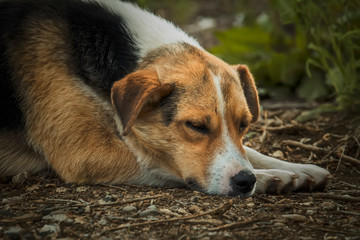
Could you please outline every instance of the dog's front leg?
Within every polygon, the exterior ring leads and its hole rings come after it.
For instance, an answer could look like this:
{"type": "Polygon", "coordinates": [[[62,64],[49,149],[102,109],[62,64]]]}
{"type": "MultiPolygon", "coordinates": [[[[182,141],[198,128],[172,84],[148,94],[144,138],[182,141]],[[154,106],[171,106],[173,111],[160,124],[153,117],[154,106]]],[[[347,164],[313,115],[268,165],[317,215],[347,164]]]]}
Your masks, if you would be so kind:
{"type": "Polygon", "coordinates": [[[310,191],[324,188],[329,179],[330,174],[327,170],[312,164],[300,164],[292,163],[276,159],[262,154],[248,147],[244,146],[248,158],[256,170],[255,171],[257,178],[257,191],[261,193],[284,193],[296,190],[301,190],[310,191]]]}

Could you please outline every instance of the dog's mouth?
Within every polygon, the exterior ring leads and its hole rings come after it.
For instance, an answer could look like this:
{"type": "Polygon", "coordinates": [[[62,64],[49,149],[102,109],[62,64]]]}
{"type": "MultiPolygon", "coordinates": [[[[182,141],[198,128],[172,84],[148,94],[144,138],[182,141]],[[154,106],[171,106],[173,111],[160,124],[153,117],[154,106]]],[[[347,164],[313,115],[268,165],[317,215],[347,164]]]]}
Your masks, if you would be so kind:
{"type": "Polygon", "coordinates": [[[197,180],[193,178],[187,178],[185,181],[187,187],[192,190],[198,191],[205,192],[203,187],[199,184],[197,180]]]}

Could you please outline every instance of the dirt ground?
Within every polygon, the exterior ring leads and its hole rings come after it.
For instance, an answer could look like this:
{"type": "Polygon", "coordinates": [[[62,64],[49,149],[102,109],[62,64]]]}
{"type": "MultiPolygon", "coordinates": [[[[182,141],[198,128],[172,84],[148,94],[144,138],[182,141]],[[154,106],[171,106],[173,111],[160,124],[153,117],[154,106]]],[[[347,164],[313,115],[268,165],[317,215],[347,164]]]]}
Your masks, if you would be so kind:
{"type": "Polygon", "coordinates": [[[265,108],[259,121],[253,125],[245,140],[245,144],[267,154],[292,162],[317,164],[329,170],[333,176],[324,192],[308,193],[294,193],[283,195],[256,194],[252,197],[244,200],[236,197],[214,196],[186,189],[161,188],[142,186],[121,185],[117,186],[101,185],[82,185],[66,184],[53,173],[49,171],[33,176],[14,179],[2,179],[0,185],[0,239],[184,239],[342,239],[360,239],[360,161],[359,116],[345,116],[341,114],[327,114],[301,124],[293,120],[301,113],[305,104],[264,104],[265,108]]]}

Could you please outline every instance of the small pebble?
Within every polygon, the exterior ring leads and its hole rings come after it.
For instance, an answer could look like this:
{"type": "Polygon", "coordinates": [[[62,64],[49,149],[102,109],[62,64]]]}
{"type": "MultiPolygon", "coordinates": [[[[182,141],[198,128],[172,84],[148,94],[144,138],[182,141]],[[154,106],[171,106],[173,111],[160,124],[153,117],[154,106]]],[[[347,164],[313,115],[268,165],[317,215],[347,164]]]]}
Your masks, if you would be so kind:
{"type": "Polygon", "coordinates": [[[38,190],[39,188],[39,186],[37,185],[33,185],[28,187],[24,190],[27,192],[34,191],[34,190],[38,190]]]}
{"type": "Polygon", "coordinates": [[[336,204],[332,202],[323,202],[321,205],[324,210],[332,210],[336,209],[336,204]]]}
{"type": "Polygon", "coordinates": [[[76,188],[76,192],[85,192],[89,189],[87,188],[89,187],[81,186],[76,188]]]}
{"type": "Polygon", "coordinates": [[[122,209],[124,212],[138,211],[137,210],[137,208],[136,207],[131,205],[132,206],[127,206],[122,209]]]}
{"type": "Polygon", "coordinates": [[[251,208],[255,206],[256,205],[252,202],[250,203],[248,203],[247,206],[251,208]]]}
{"type": "Polygon", "coordinates": [[[147,209],[139,213],[139,216],[142,217],[152,216],[157,215],[161,215],[161,212],[160,212],[156,210],[151,210],[147,209]]]}
{"type": "Polygon", "coordinates": [[[62,222],[70,223],[74,221],[73,220],[68,218],[67,215],[63,214],[49,214],[51,215],[47,215],[42,218],[43,220],[47,220],[59,223],[62,222]]]}
{"type": "Polygon", "coordinates": [[[285,224],[280,222],[276,222],[275,224],[274,222],[274,226],[280,227],[285,226],[285,224]]]}
{"type": "Polygon", "coordinates": [[[63,187],[59,187],[55,189],[56,193],[63,193],[67,191],[67,189],[63,187]]]}
{"type": "Polygon", "coordinates": [[[102,204],[107,204],[108,202],[103,199],[101,199],[97,201],[99,202],[97,203],[102,204]]]}
{"type": "Polygon", "coordinates": [[[107,225],[107,220],[104,218],[103,218],[99,221],[98,222],[99,224],[103,226],[107,225]]]}
{"type": "Polygon", "coordinates": [[[284,155],[282,151],[278,150],[272,153],[272,155],[273,157],[283,159],[284,157],[284,155]]]}
{"type": "Polygon", "coordinates": [[[306,213],[306,215],[310,215],[311,216],[315,214],[317,212],[314,210],[307,210],[306,213]]]}
{"type": "Polygon", "coordinates": [[[147,210],[157,210],[157,207],[155,205],[151,205],[147,207],[147,210]]]}
{"type": "Polygon", "coordinates": [[[13,226],[15,227],[11,227],[3,233],[5,234],[4,235],[8,237],[10,239],[20,239],[21,235],[24,230],[24,229],[19,226],[13,226]]]}
{"type": "Polygon", "coordinates": [[[55,234],[59,232],[60,230],[60,229],[59,225],[51,225],[45,224],[39,231],[40,235],[43,237],[49,234],[55,234]]]}

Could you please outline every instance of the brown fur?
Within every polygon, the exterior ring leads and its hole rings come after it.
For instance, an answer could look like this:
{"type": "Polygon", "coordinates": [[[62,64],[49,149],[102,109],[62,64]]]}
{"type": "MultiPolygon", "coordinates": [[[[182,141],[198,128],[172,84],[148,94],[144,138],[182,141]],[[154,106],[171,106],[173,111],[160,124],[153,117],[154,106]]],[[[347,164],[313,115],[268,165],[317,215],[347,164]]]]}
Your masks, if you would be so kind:
{"type": "MultiPolygon", "coordinates": [[[[222,129],[220,124],[223,120],[216,108],[219,100],[216,95],[215,87],[211,79],[211,72],[216,75],[220,75],[228,86],[227,113],[226,120],[230,128],[232,138],[236,143],[240,151],[244,154],[242,146],[242,138],[246,131],[238,131],[240,123],[245,122],[246,126],[253,120],[252,111],[255,116],[259,106],[254,106],[251,112],[245,103],[246,101],[239,77],[231,67],[220,60],[190,46],[179,45],[167,48],[153,54],[151,59],[143,67],[153,66],[151,70],[140,70],[115,84],[113,90],[113,101],[121,117],[125,104],[129,103],[130,109],[135,109],[134,99],[141,102],[146,100],[131,91],[123,91],[127,89],[140,89],[139,95],[143,95],[143,89],[154,89],[173,84],[180,90],[182,96],[178,99],[176,116],[172,122],[167,126],[162,123],[160,110],[141,112],[133,123],[132,132],[128,136],[138,143],[135,148],[141,151],[143,155],[152,155],[150,165],[154,165],[164,169],[183,180],[194,179],[203,187],[207,187],[208,181],[208,171],[215,152],[222,146],[221,137],[222,129]],[[190,120],[193,122],[206,125],[210,130],[210,134],[205,135],[193,131],[185,126],[185,122],[190,120]],[[116,97],[127,94],[132,97],[130,101],[123,97],[116,97]],[[155,80],[158,75],[159,79],[155,80]]],[[[256,89],[249,88],[246,93],[256,95],[256,89]]],[[[130,126],[126,124],[122,131],[127,134],[130,126]]],[[[245,81],[252,81],[251,76],[244,75],[245,81]]],[[[147,92],[147,97],[153,93],[147,92]]],[[[137,116],[137,111],[132,112],[137,116]]],[[[133,117],[127,116],[128,120],[133,117]]]]}
{"type": "MultiPolygon", "coordinates": [[[[258,106],[253,80],[244,66],[239,67],[240,76],[227,64],[205,52],[186,44],[180,44],[165,47],[149,54],[139,66],[138,70],[115,83],[112,92],[112,107],[108,97],[101,97],[91,88],[80,82],[67,65],[68,52],[66,28],[58,23],[50,21],[35,25],[30,22],[23,34],[14,40],[9,52],[10,60],[16,74],[18,87],[22,102],[22,109],[25,114],[25,137],[28,154],[24,154],[33,165],[29,169],[39,169],[35,159],[44,167],[46,162],[67,182],[88,182],[92,183],[107,182],[146,182],[148,169],[158,169],[180,180],[195,179],[202,188],[207,188],[211,162],[218,149],[222,147],[222,121],[226,121],[232,138],[240,152],[244,153],[241,140],[246,130],[239,131],[240,124],[246,126],[257,118],[258,106]],[[163,113],[159,106],[161,99],[176,90],[179,91],[173,118],[169,123],[164,124],[163,113]],[[222,119],[217,108],[219,101],[213,81],[213,75],[221,76],[227,107],[226,119],[222,119]],[[211,133],[205,135],[189,129],[185,123],[189,121],[198,125],[205,125],[211,133]],[[116,126],[122,126],[119,130],[126,138],[125,143],[118,134],[116,126]]],[[[11,162],[18,156],[9,154],[11,162]]]]}
{"type": "Polygon", "coordinates": [[[69,70],[66,64],[67,51],[66,53],[66,29],[54,22],[44,22],[36,27],[31,24],[25,27],[24,35],[13,41],[17,45],[10,48],[12,64],[20,80],[18,84],[25,114],[26,139],[30,145],[44,156],[44,157],[61,177],[68,182],[100,182],[127,181],[138,173],[138,166],[133,156],[118,137],[113,119],[114,112],[110,105],[106,104],[102,99],[98,99],[92,90],[81,84],[69,70]],[[37,31],[37,35],[32,35],[31,31],[37,31]]]}

